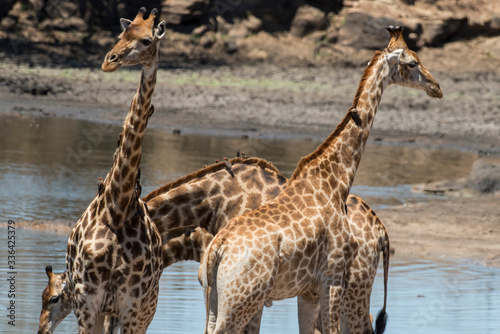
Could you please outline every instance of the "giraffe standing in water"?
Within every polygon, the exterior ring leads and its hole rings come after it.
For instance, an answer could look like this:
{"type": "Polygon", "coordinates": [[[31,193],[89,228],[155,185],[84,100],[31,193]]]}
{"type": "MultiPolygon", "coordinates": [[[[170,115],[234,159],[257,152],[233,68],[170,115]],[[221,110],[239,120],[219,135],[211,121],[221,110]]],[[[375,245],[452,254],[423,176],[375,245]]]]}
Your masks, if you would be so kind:
{"type": "Polygon", "coordinates": [[[121,19],[123,31],[118,42],[106,56],[102,66],[103,70],[109,72],[126,65],[142,64],[143,68],[139,85],[124,123],[123,130],[110,172],[99,185],[99,191],[73,229],[69,239],[66,254],[67,279],[68,289],[77,319],[80,333],[102,333],[105,315],[115,318],[122,334],[145,333],[155,313],[158,296],[158,286],[163,267],[163,260],[161,239],[157,229],[150,217],[145,203],[140,199],[139,168],[142,152],[142,143],[148,120],[154,110],[151,101],[156,81],[156,76],[159,60],[159,40],[165,35],[165,23],[161,22],[155,30],[154,23],[157,12],[156,8],[151,12],[148,18],[144,20],[145,8],[141,9],[133,21],[121,19]]]}
{"type": "MultiPolygon", "coordinates": [[[[316,316],[320,310],[323,333],[338,333],[345,280],[358,247],[346,218],[346,203],[384,88],[393,83],[425,90],[429,96],[442,98],[442,91],[437,82],[405,43],[400,28],[389,27],[391,38],[388,48],[376,53],[365,70],[349,112],[328,138],[314,151],[300,161],[286,189],[275,199],[258,209],[233,219],[215,237],[204,254],[200,266],[199,279],[204,289],[207,312],[205,333],[241,333],[254,314],[270,301],[299,296],[299,326],[301,333],[314,333],[316,316]]],[[[379,319],[385,319],[385,312],[381,312],[379,319]]],[[[380,325],[386,322],[377,320],[380,325]]]]}
{"type": "MultiPolygon", "coordinates": [[[[143,199],[147,204],[152,219],[159,229],[163,243],[163,264],[165,268],[174,263],[184,260],[192,260],[199,261],[206,247],[218,231],[224,227],[231,218],[253,210],[274,198],[287,186],[288,180],[281,176],[276,168],[264,160],[256,158],[245,159],[235,158],[223,163],[219,163],[197,171],[153,191],[143,199]]],[[[345,322],[342,326],[346,328],[359,326],[365,319],[364,315],[369,315],[369,298],[377,267],[380,251],[384,253],[384,275],[387,276],[388,264],[388,238],[384,227],[374,212],[358,196],[350,195],[347,205],[347,218],[351,227],[360,241],[360,250],[351,267],[351,276],[353,283],[349,285],[346,309],[342,311],[345,322]]],[[[40,319],[40,332],[45,334],[52,333],[58,323],[71,312],[72,306],[65,303],[66,295],[63,274],[56,275],[51,273],[48,277],[49,283],[42,296],[43,304],[40,319]]],[[[259,312],[246,327],[246,333],[258,333],[261,313],[259,312]]]]}

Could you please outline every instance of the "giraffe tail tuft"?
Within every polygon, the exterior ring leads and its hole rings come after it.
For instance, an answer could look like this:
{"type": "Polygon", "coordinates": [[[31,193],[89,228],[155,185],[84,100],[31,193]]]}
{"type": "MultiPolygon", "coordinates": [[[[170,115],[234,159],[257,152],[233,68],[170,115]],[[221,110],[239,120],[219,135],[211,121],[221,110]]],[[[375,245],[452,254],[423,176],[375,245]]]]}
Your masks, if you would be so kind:
{"type": "Polygon", "coordinates": [[[377,316],[377,318],[375,324],[375,334],[382,334],[385,330],[388,318],[388,316],[385,310],[386,309],[382,309],[377,316]]]}

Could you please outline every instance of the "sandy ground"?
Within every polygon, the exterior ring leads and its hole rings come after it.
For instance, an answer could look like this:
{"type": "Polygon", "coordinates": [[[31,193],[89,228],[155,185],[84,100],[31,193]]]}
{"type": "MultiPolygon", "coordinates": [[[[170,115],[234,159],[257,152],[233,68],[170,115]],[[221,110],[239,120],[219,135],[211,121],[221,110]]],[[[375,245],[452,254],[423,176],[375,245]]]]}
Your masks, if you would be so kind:
{"type": "Polygon", "coordinates": [[[429,203],[403,206],[380,210],[378,214],[388,231],[392,246],[398,254],[429,258],[445,259],[467,259],[488,266],[500,267],[500,196],[483,196],[474,198],[465,198],[437,201],[429,203]]]}
{"type": "MultiPolygon", "coordinates": [[[[282,68],[276,65],[182,68],[167,68],[160,71],[154,98],[155,114],[149,125],[170,131],[177,129],[184,133],[188,132],[257,137],[299,136],[324,139],[344,115],[351,103],[363,68],[318,67],[282,68]]],[[[398,87],[389,87],[384,94],[371,134],[371,140],[409,145],[439,147],[476,151],[483,155],[500,155],[500,74],[484,72],[441,72],[429,64],[429,69],[442,86],[445,96],[442,100],[430,99],[425,93],[398,87]]],[[[57,68],[35,68],[3,62],[0,66],[0,113],[23,115],[29,117],[66,117],[121,124],[139,79],[139,70],[123,70],[110,74],[102,73],[99,69],[57,68]]],[[[378,212],[389,233],[392,244],[398,254],[434,258],[465,258],[486,265],[500,267],[500,196],[489,196],[454,199],[387,209],[378,212]]],[[[25,227],[69,233],[72,225],[67,222],[30,222],[25,227]]]]}

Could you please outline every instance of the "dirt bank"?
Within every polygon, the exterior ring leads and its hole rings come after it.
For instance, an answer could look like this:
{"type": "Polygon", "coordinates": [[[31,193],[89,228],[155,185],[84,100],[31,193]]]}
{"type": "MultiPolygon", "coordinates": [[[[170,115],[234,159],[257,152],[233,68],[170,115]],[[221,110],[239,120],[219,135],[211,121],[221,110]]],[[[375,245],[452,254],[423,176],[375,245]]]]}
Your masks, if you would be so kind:
{"type": "MultiPolygon", "coordinates": [[[[323,139],[342,118],[350,105],[362,73],[363,68],[321,67],[298,67],[282,68],[272,65],[256,66],[174,68],[161,70],[153,102],[157,110],[149,126],[193,132],[253,136],[284,136],[292,134],[323,139]]],[[[494,152],[500,137],[500,74],[481,72],[457,73],[442,72],[423,56],[423,61],[441,84],[445,96],[442,100],[428,98],[425,93],[396,86],[389,87],[384,94],[371,135],[372,140],[403,141],[418,145],[444,146],[494,152]]],[[[106,74],[97,69],[32,68],[7,62],[0,65],[0,112],[41,117],[66,117],[121,124],[139,79],[139,71],[135,69],[106,74]]]]}
{"type": "Polygon", "coordinates": [[[378,214],[389,232],[391,243],[398,254],[418,257],[466,259],[489,266],[500,267],[500,196],[480,196],[482,197],[444,200],[429,203],[396,207],[379,211],[378,214]]]}

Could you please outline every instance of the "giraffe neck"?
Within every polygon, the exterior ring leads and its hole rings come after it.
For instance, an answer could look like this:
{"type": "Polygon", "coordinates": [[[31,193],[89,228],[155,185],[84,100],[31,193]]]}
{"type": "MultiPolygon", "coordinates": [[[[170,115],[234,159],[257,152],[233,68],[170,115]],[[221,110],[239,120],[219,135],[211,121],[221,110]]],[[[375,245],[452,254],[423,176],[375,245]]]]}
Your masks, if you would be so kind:
{"type": "Polygon", "coordinates": [[[349,111],[342,121],[324,142],[312,153],[301,160],[291,179],[295,182],[312,177],[319,180],[321,188],[334,197],[345,203],[354,179],[380,100],[384,88],[390,84],[391,75],[387,61],[383,53],[377,52],[365,70],[352,105],[349,111]]]}
{"type": "Polygon", "coordinates": [[[112,206],[117,215],[129,213],[130,209],[138,209],[138,205],[131,205],[138,200],[140,195],[136,189],[139,173],[139,167],[141,159],[143,138],[150,113],[151,101],[155,86],[158,66],[159,56],[157,51],[154,60],[143,66],[140,82],[137,90],[133,98],[123,126],[123,132],[121,135],[119,145],[116,152],[112,168],[105,181],[105,197],[108,208],[112,206]]]}
{"type": "Polygon", "coordinates": [[[191,260],[200,262],[202,256],[209,243],[210,243],[214,236],[213,234],[199,227],[197,228],[189,227],[173,228],[163,235],[162,236],[162,240],[168,240],[163,246],[163,269],[171,265],[180,261],[186,261],[191,260]]]}
{"type": "Polygon", "coordinates": [[[279,195],[287,185],[287,179],[280,175],[277,169],[265,160],[254,158],[245,159],[237,158],[204,168],[180,179],[157,189],[146,196],[148,211],[161,236],[163,242],[164,260],[164,266],[183,260],[191,260],[200,261],[203,251],[211,240],[228,222],[232,218],[255,209],[279,195]]]}
{"type": "Polygon", "coordinates": [[[163,239],[166,240],[169,231],[174,228],[186,228],[190,226],[200,226],[215,234],[233,217],[256,208],[278,195],[285,187],[288,181],[279,172],[276,168],[267,161],[257,158],[244,159],[240,158],[235,158],[199,170],[153,191],[142,199],[147,202],[148,210],[163,239]]]}

